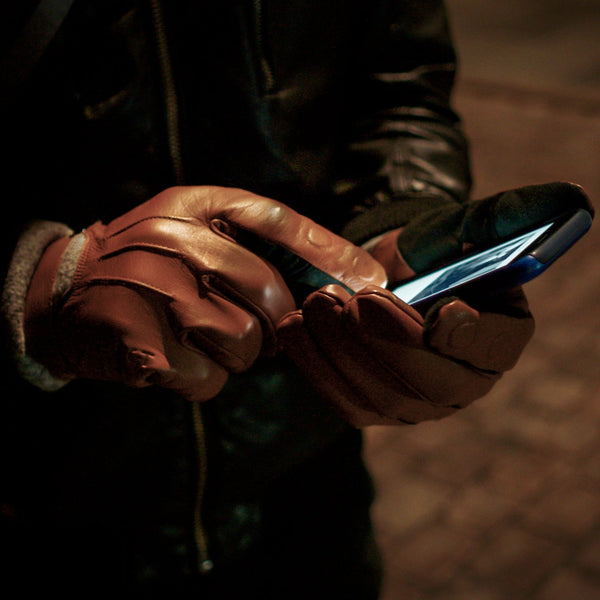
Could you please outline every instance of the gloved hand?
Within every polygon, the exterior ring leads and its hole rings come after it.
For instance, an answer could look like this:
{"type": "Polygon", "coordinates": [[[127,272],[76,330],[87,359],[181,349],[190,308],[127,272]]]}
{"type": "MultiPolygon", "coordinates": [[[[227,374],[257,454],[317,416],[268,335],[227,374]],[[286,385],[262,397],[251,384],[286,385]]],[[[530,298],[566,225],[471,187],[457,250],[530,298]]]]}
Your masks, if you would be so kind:
{"type": "Polygon", "coordinates": [[[295,301],[279,273],[271,265],[236,241],[236,235],[250,233],[286,248],[357,291],[368,284],[384,285],[385,271],[367,253],[278,202],[241,190],[206,186],[169,189],[106,225],[98,222],[77,236],[55,240],[45,251],[35,271],[27,297],[24,322],[27,352],[59,379],[87,378],[116,381],[139,387],[153,384],[174,390],[191,400],[205,400],[217,394],[230,374],[246,370],[261,352],[275,351],[275,325],[282,316],[295,308],[295,301]]]}
{"type": "MultiPolygon", "coordinates": [[[[467,300],[449,298],[439,302],[423,315],[382,288],[367,287],[352,296],[338,287],[330,286],[310,294],[301,309],[285,316],[279,324],[280,344],[321,393],[331,401],[345,419],[357,427],[417,422],[447,416],[486,394],[504,373],[514,366],[534,331],[534,322],[522,289],[467,300]]],[[[382,236],[369,245],[372,253],[385,267],[392,285],[460,254],[468,247],[486,245],[575,207],[591,209],[588,199],[578,186],[559,183],[521,188],[463,206],[447,204],[418,216],[403,227],[382,236]]]]}

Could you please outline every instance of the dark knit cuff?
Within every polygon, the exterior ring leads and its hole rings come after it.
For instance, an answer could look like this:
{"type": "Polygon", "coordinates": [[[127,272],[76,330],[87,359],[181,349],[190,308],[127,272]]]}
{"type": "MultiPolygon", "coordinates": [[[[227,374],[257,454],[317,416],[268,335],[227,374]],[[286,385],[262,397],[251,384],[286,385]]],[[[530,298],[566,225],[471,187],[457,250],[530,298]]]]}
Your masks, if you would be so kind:
{"type": "Polygon", "coordinates": [[[2,292],[1,313],[7,335],[9,349],[21,377],[44,390],[52,391],[64,386],[66,382],[55,378],[41,365],[27,355],[24,328],[25,305],[28,288],[38,263],[46,248],[57,239],[72,235],[72,230],[64,224],[46,221],[34,221],[26,228],[19,239],[12,258],[2,292]]]}
{"type": "Polygon", "coordinates": [[[346,224],[341,233],[343,237],[357,245],[361,245],[378,236],[391,230],[406,226],[412,220],[423,213],[441,206],[454,203],[443,196],[409,196],[391,200],[381,203],[369,208],[365,208],[356,216],[346,224]]]}

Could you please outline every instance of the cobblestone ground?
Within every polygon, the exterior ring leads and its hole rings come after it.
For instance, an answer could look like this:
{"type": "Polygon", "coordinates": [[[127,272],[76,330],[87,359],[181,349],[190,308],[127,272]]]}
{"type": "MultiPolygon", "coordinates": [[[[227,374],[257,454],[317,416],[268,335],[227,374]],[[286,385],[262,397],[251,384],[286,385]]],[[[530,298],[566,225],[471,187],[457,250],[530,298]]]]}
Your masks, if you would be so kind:
{"type": "MultiPolygon", "coordinates": [[[[366,453],[378,490],[374,516],[387,570],[384,600],[597,600],[600,596],[600,225],[596,223],[586,238],[539,279],[527,285],[527,292],[537,323],[536,334],[517,367],[505,377],[487,397],[451,418],[410,428],[372,428],[368,431],[366,453]]],[[[570,180],[582,184],[600,209],[600,101],[572,90],[548,94],[494,82],[467,80],[459,82],[456,101],[472,141],[476,198],[516,186],[555,180],[570,180]]]]}

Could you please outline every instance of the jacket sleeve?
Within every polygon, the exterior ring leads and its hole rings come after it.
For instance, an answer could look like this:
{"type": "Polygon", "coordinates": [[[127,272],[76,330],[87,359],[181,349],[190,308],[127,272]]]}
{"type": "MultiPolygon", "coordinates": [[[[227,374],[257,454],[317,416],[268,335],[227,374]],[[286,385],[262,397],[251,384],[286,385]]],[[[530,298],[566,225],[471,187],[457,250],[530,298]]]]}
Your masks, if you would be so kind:
{"type": "Polygon", "coordinates": [[[392,0],[380,3],[379,11],[358,53],[358,66],[347,96],[351,100],[351,127],[345,155],[336,180],[337,193],[344,196],[344,204],[351,207],[343,234],[356,243],[362,243],[388,230],[405,225],[413,216],[442,203],[462,203],[467,200],[471,183],[468,148],[459,118],[451,106],[451,93],[454,82],[457,61],[444,4],[437,0],[417,2],[396,2],[392,0]]]}

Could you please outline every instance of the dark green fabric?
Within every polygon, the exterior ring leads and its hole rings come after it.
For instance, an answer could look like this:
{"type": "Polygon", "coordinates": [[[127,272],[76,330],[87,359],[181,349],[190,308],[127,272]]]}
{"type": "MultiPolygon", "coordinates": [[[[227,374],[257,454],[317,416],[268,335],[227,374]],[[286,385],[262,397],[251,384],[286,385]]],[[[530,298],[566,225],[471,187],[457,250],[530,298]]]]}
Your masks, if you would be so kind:
{"type": "Polygon", "coordinates": [[[398,238],[398,246],[407,263],[418,273],[434,267],[463,253],[465,243],[483,248],[537,225],[542,224],[571,210],[584,208],[593,214],[593,209],[586,195],[580,187],[566,182],[551,182],[553,183],[526,186],[518,189],[505,191],[483,199],[471,202],[462,206],[449,204],[425,211],[410,220],[398,238]]]}

